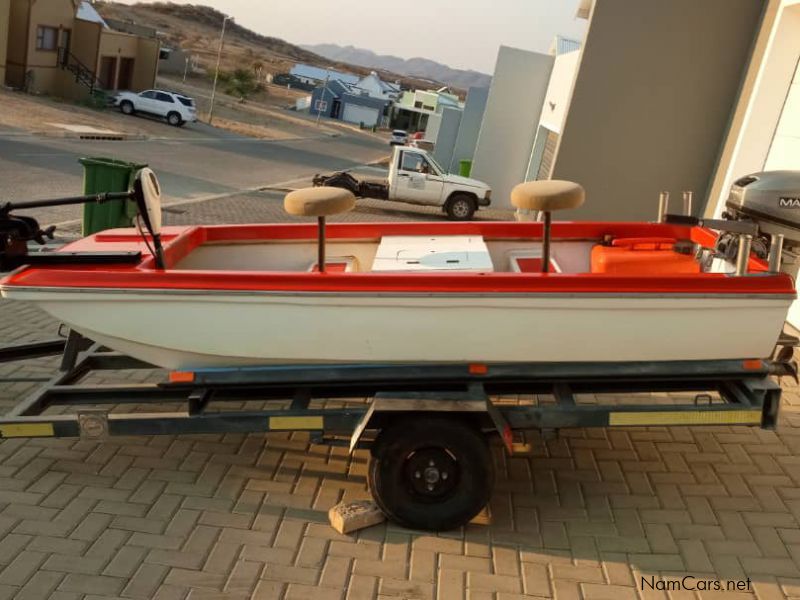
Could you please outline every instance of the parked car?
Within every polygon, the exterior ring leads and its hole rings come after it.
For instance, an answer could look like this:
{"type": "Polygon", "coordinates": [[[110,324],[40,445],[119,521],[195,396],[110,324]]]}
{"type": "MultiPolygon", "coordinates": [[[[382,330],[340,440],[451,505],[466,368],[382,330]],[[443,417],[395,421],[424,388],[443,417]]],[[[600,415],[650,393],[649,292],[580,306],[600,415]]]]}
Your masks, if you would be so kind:
{"type": "Polygon", "coordinates": [[[399,145],[403,146],[408,144],[409,137],[407,131],[397,129],[392,131],[390,139],[389,144],[393,146],[395,145],[399,145]]]}
{"type": "Polygon", "coordinates": [[[313,182],[314,186],[338,187],[350,190],[356,197],[396,201],[419,205],[441,207],[450,220],[465,221],[471,220],[479,207],[489,206],[491,202],[491,189],[485,182],[448,173],[435,160],[430,154],[423,150],[408,146],[396,146],[393,150],[387,179],[380,181],[357,179],[347,172],[343,171],[328,175],[315,175],[313,182]]]}
{"type": "Polygon", "coordinates": [[[132,115],[138,112],[145,113],[164,118],[171,125],[180,127],[187,122],[197,122],[196,104],[192,98],[176,93],[163,90],[154,89],[137,93],[126,91],[115,94],[111,99],[113,105],[119,107],[120,111],[127,115],[132,115]]]}

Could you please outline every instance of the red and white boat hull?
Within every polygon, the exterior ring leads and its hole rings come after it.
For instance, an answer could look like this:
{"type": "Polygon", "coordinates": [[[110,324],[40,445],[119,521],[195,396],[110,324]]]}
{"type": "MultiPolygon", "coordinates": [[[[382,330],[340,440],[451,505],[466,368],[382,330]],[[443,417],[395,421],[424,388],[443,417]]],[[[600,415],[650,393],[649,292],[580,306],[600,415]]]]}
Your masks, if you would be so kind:
{"type": "Polygon", "coordinates": [[[771,355],[796,292],[789,275],[768,272],[764,262],[751,257],[749,273],[740,276],[718,272],[659,273],[647,268],[633,275],[594,272],[589,263],[590,252],[605,238],[672,238],[690,240],[699,247],[714,247],[715,233],[696,227],[627,223],[554,223],[553,272],[527,269],[519,257],[534,257],[541,244],[541,223],[462,223],[335,224],[328,227],[328,256],[353,267],[321,273],[316,268],[316,227],[303,225],[264,225],[169,228],[163,233],[166,269],[157,269],[138,233],[127,229],[105,232],[66,246],[65,251],[82,252],[104,250],[143,251],[141,260],[123,265],[69,265],[23,268],[0,281],[0,291],[6,298],[32,302],[85,336],[154,365],[174,369],[291,363],[592,362],[711,360],[765,358],[771,355]],[[431,251],[444,242],[448,252],[431,251]]]}
{"type": "Polygon", "coordinates": [[[287,363],[334,362],[384,363],[406,362],[558,362],[653,361],[765,358],[772,352],[792,298],[739,296],[639,295],[441,295],[371,295],[196,292],[63,289],[45,290],[5,289],[7,297],[35,302],[44,310],[86,336],[146,362],[172,369],[287,363]]]}

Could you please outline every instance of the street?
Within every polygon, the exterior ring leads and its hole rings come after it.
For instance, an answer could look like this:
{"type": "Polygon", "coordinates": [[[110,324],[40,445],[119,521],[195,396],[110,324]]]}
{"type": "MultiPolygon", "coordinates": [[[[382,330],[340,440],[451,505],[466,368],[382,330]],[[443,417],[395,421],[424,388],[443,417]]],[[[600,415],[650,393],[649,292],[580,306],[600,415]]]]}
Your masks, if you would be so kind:
{"type": "MultiPolygon", "coordinates": [[[[80,194],[82,190],[82,168],[77,159],[83,157],[107,157],[149,165],[158,175],[165,197],[165,204],[252,190],[311,176],[315,173],[345,169],[380,159],[388,153],[388,147],[381,140],[355,132],[335,137],[324,135],[316,138],[276,141],[249,138],[199,124],[191,124],[171,138],[121,141],[101,141],[43,137],[0,132],[0,181],[4,182],[0,201],[18,201],[80,194]]],[[[44,223],[61,223],[79,218],[82,209],[76,207],[61,207],[30,212],[44,223]]]]}

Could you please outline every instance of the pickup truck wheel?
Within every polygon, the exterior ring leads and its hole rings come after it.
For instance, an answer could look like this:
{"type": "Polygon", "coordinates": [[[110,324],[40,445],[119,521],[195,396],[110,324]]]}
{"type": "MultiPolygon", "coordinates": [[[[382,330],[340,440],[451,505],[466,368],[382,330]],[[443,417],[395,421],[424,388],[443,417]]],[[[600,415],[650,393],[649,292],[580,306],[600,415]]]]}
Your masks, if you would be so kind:
{"type": "Polygon", "coordinates": [[[179,113],[175,112],[170,112],[167,116],[167,121],[170,125],[178,127],[182,125],[183,121],[179,113]]]}
{"type": "Polygon", "coordinates": [[[132,102],[127,100],[125,100],[120,103],[120,109],[123,114],[129,115],[133,115],[135,112],[134,106],[132,102]]]}
{"type": "Polygon", "coordinates": [[[485,439],[475,428],[460,420],[427,415],[421,418],[417,415],[397,422],[381,431],[373,447],[368,473],[369,487],[377,504],[387,517],[408,528],[440,531],[453,529],[466,524],[484,508],[490,499],[494,478],[491,454],[485,439]]]}
{"type": "Polygon", "coordinates": [[[445,210],[450,220],[461,221],[467,221],[472,219],[477,208],[476,203],[474,198],[466,194],[454,194],[447,202],[445,206],[445,210]]]}

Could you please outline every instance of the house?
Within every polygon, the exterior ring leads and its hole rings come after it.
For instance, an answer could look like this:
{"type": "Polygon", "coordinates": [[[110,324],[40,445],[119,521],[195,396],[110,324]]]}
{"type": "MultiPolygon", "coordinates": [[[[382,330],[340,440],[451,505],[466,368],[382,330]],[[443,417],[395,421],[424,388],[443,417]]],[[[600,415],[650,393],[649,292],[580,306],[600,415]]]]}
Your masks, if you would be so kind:
{"type": "Polygon", "coordinates": [[[0,0],[0,13],[8,7],[8,32],[6,36],[3,79],[6,85],[36,93],[40,93],[76,99],[85,98],[98,89],[109,91],[119,89],[139,90],[154,86],[158,65],[160,45],[153,29],[144,35],[115,30],[99,15],[90,3],[84,0],[0,0]]]}
{"type": "Polygon", "coordinates": [[[158,71],[163,74],[171,74],[183,76],[186,74],[202,74],[207,71],[198,63],[197,57],[187,52],[180,48],[162,48],[158,71]]]}
{"type": "Polygon", "coordinates": [[[422,90],[404,91],[394,105],[389,125],[394,128],[406,130],[410,132],[424,131],[428,134],[434,135],[435,131],[431,131],[431,126],[436,130],[443,108],[449,108],[464,109],[457,96],[449,92],[447,87],[436,90],[422,90]]]}
{"type": "Polygon", "coordinates": [[[356,85],[359,89],[365,91],[370,97],[383,99],[397,100],[402,92],[399,85],[385,82],[379,77],[374,70],[369,75],[359,80],[356,85]]]}
{"type": "Polygon", "coordinates": [[[330,69],[321,68],[299,63],[293,66],[289,71],[289,75],[293,76],[302,82],[307,84],[318,85],[328,81],[337,80],[350,85],[356,85],[361,78],[356,75],[341,72],[330,69]]]}
{"type": "Polygon", "coordinates": [[[331,80],[313,90],[309,110],[310,114],[323,116],[369,127],[384,125],[388,119],[391,100],[372,97],[354,85],[349,85],[339,80],[331,80]]]}

